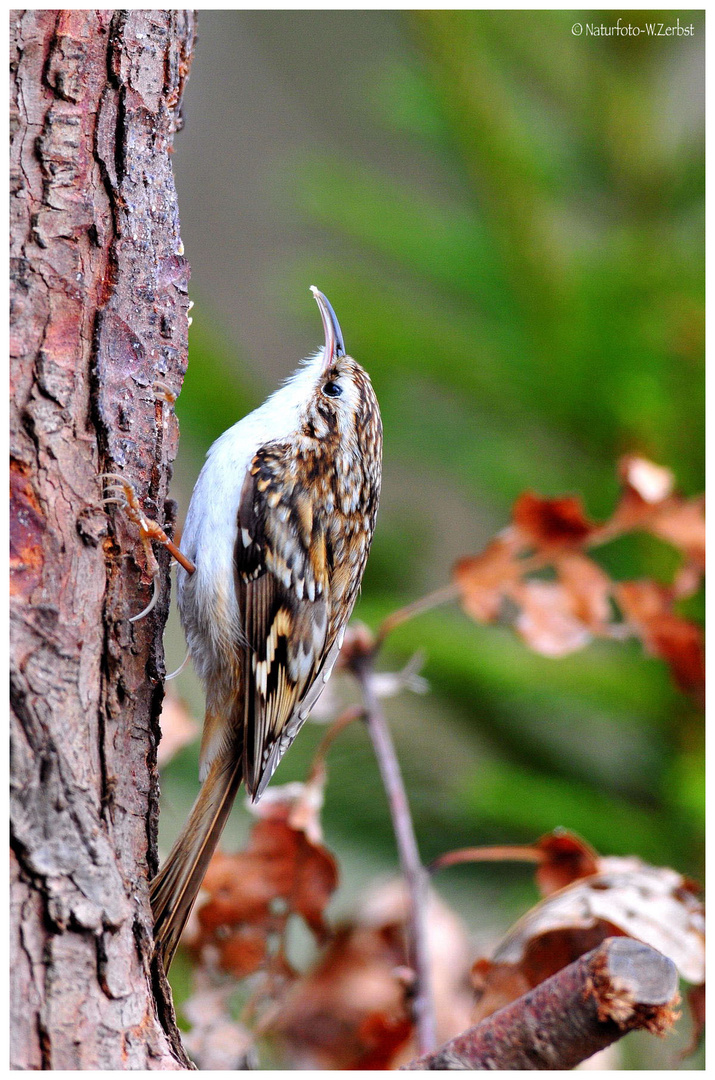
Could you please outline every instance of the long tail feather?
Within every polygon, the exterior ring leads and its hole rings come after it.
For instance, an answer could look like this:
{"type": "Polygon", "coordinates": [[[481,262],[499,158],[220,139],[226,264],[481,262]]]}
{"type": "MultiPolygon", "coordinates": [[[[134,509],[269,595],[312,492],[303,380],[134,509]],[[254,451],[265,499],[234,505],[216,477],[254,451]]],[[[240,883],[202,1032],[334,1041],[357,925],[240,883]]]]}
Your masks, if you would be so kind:
{"type": "Polygon", "coordinates": [[[211,857],[215,849],[240,785],[242,772],[240,755],[231,752],[213,762],[186,824],[160,871],[151,884],[151,903],[154,916],[154,933],[157,952],[161,953],[165,972],[169,968],[181,935],[198,893],[211,857]]]}

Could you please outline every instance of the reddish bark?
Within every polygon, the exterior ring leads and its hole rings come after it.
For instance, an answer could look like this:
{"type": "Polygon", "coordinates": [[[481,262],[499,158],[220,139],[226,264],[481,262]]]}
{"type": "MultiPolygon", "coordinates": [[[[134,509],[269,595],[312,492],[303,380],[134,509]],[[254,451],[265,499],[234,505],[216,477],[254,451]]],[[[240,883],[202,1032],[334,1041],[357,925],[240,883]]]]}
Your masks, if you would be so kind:
{"type": "Polygon", "coordinates": [[[194,14],[183,11],[32,10],[11,12],[11,321],[12,867],[12,1067],[65,1069],[186,1068],[167,993],[151,965],[152,926],[146,883],[156,868],[157,784],[155,762],[163,667],[161,637],[168,606],[168,575],[164,558],[162,600],[150,617],[135,625],[127,620],[146,603],[149,586],[135,532],[102,507],[101,471],[120,471],[132,482],[146,511],[171,525],[165,501],[179,431],[169,406],[156,404],[151,383],[162,377],[178,393],[186,364],[188,266],[183,258],[170,156],[195,37],[194,14]]]}

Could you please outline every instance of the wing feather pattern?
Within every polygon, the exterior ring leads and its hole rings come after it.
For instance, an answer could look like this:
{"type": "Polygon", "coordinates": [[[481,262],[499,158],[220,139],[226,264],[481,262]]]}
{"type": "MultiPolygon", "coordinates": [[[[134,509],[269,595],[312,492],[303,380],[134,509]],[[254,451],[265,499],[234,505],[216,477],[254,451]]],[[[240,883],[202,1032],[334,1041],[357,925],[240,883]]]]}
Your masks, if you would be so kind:
{"type": "Polygon", "coordinates": [[[340,628],[330,605],[330,560],[326,557],[328,520],[324,514],[306,506],[306,496],[292,474],[288,447],[268,444],[257,453],[245,480],[238,512],[238,532],[235,552],[236,590],[246,644],[239,643],[243,688],[241,701],[244,736],[244,780],[252,798],[258,798],[323,687],[322,672],[329,674],[339,650],[332,648],[340,628]]]}

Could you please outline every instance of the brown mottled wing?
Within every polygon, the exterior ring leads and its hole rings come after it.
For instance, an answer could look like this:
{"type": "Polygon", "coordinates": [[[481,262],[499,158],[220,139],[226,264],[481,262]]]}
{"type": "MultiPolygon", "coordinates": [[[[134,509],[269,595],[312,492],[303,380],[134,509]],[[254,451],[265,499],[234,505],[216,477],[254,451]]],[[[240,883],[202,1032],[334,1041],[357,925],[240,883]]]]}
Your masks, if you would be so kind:
{"type": "Polygon", "coordinates": [[[327,654],[338,655],[334,645],[339,628],[332,624],[324,516],[314,513],[307,496],[292,474],[288,446],[270,445],[259,449],[245,480],[238,513],[238,531],[235,552],[236,588],[244,638],[242,643],[244,759],[244,777],[247,789],[255,799],[260,795],[318,695],[310,689],[322,676],[327,654]]]}

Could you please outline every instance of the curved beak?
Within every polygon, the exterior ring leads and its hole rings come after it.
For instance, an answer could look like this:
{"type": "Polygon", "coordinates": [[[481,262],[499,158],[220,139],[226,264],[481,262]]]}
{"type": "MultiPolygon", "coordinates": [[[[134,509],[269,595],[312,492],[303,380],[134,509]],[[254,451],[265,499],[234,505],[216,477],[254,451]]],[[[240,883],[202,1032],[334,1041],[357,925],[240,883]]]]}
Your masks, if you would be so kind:
{"type": "Polygon", "coordinates": [[[310,289],[318,305],[325,334],[323,370],[327,372],[333,365],[337,358],[346,355],[342,332],[336,315],[327,297],[313,285],[310,289]]]}

